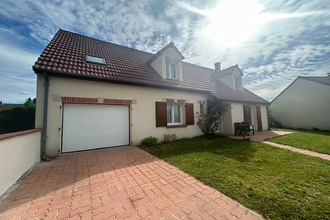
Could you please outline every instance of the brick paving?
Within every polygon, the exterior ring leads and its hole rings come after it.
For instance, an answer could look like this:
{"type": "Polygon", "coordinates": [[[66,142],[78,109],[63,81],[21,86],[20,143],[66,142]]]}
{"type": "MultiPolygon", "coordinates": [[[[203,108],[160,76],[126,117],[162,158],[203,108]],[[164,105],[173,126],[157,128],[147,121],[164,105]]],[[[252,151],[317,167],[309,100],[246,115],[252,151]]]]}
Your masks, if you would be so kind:
{"type": "Polygon", "coordinates": [[[36,166],[8,196],[0,205],[0,219],[138,219],[262,219],[262,217],[212,188],[207,186],[173,166],[135,147],[122,147],[67,155],[63,155],[51,162],[43,162],[36,166]]]}

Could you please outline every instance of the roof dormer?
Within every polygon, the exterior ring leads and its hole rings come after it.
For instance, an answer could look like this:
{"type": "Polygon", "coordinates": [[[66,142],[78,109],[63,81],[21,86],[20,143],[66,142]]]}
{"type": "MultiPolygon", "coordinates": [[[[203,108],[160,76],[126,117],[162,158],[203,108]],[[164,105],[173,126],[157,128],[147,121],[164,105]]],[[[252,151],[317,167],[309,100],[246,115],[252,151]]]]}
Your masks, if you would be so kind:
{"type": "Polygon", "coordinates": [[[167,79],[179,80],[181,81],[183,80],[182,65],[182,61],[184,58],[183,56],[174,44],[172,41],[171,43],[156,53],[148,62],[162,78],[167,79]]]}
{"type": "Polygon", "coordinates": [[[235,65],[225,69],[221,70],[220,63],[218,62],[219,63],[215,63],[215,68],[214,77],[229,87],[235,90],[243,91],[242,82],[242,78],[243,74],[238,66],[239,65],[235,65]]]}

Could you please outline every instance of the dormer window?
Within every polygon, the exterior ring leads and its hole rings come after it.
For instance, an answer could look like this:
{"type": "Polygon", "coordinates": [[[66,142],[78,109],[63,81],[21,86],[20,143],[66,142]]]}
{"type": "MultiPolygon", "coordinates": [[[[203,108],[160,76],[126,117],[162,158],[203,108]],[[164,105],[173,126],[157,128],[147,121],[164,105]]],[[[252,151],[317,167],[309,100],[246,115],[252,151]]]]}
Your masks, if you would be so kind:
{"type": "Polygon", "coordinates": [[[95,56],[91,55],[86,55],[86,62],[94,63],[99,64],[101,64],[105,65],[106,63],[104,58],[102,57],[95,56]]]}
{"type": "Polygon", "coordinates": [[[176,65],[172,63],[166,62],[166,78],[177,79],[176,66],[176,65]]]}

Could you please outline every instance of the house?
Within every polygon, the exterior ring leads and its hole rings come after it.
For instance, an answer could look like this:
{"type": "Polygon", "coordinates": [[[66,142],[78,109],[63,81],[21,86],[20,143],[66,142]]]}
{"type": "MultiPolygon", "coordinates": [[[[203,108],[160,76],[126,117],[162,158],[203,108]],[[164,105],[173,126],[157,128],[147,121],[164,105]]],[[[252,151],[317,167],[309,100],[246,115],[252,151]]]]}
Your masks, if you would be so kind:
{"type": "Polygon", "coordinates": [[[11,109],[11,108],[24,106],[24,104],[15,104],[3,103],[1,100],[0,102],[0,112],[2,110],[11,109]]]}
{"type": "Polygon", "coordinates": [[[315,128],[323,130],[330,130],[330,77],[328,73],[328,76],[299,76],[283,91],[272,101],[269,107],[272,112],[273,116],[276,121],[280,122],[283,127],[296,128],[311,129],[315,128]]]}
{"type": "Polygon", "coordinates": [[[107,147],[139,144],[142,139],[151,136],[157,137],[161,141],[165,134],[175,134],[177,138],[190,137],[202,134],[197,124],[198,118],[205,113],[207,100],[218,99],[232,103],[233,108],[224,115],[221,132],[232,135],[234,131],[234,122],[241,122],[245,119],[254,124],[257,130],[268,130],[266,106],[269,102],[242,87],[242,72],[237,65],[226,69],[220,70],[220,63],[215,63],[215,70],[184,62],[184,57],[172,42],[155,54],[145,52],[88,37],[63,30],[59,30],[44,50],[32,68],[37,75],[36,128],[43,128],[43,153],[49,155],[107,147]]]}

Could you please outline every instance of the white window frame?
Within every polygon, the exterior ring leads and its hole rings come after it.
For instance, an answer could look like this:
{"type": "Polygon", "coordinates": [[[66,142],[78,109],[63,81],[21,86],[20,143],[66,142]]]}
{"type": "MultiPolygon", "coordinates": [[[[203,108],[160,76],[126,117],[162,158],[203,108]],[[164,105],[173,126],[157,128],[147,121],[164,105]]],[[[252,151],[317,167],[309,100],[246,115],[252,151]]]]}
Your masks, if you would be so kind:
{"type": "MultiPolygon", "coordinates": [[[[169,123],[167,118],[167,125],[182,125],[183,123],[183,106],[182,104],[174,103],[167,103],[167,107],[169,104],[171,107],[171,120],[172,122],[169,123]],[[180,106],[180,122],[178,123],[174,123],[174,110],[175,106],[180,106]]],[[[166,113],[168,116],[167,112],[166,113]]]]}
{"type": "Polygon", "coordinates": [[[172,62],[166,62],[166,78],[173,79],[178,79],[178,69],[176,64],[172,62]],[[172,66],[174,66],[174,74],[173,71],[172,66]],[[175,75],[175,77],[172,76],[175,75]]]}

